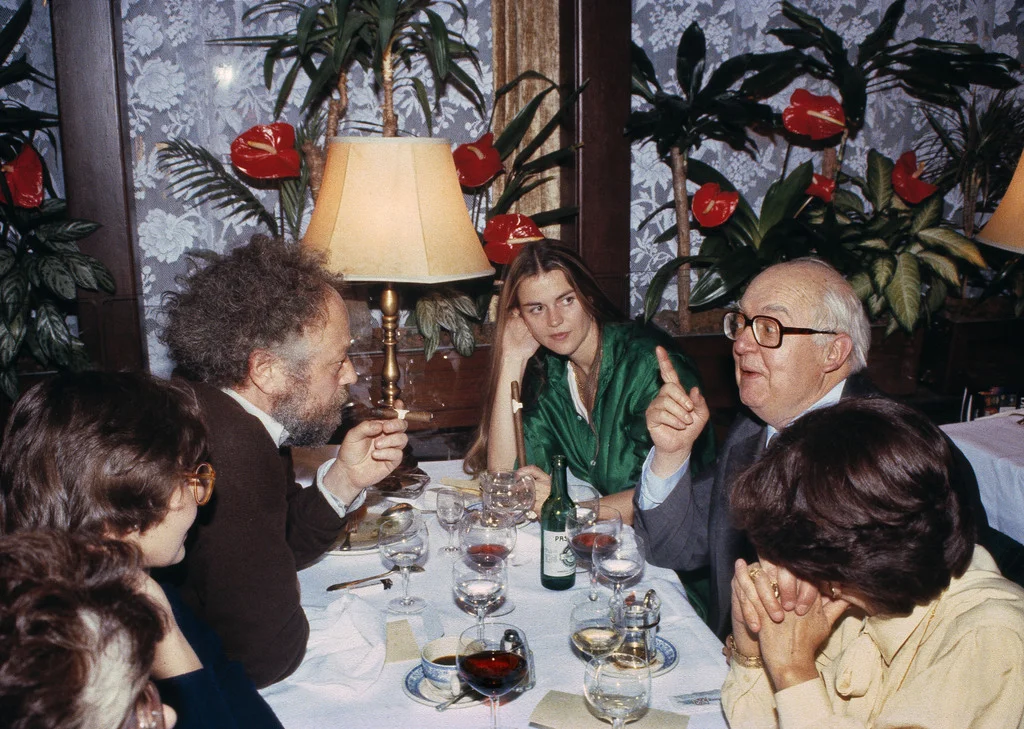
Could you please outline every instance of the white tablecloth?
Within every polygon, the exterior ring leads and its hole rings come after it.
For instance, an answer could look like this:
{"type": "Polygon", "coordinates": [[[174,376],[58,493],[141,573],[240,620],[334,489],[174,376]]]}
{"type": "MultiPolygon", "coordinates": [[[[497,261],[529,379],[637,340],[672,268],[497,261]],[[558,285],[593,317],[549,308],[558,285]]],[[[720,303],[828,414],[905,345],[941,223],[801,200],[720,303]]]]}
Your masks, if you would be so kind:
{"type": "MultiPolygon", "coordinates": [[[[521,529],[515,551],[521,563],[510,568],[510,592],[515,608],[511,614],[497,619],[523,628],[536,660],[536,687],[501,705],[500,723],[525,729],[535,705],[552,688],[581,695],[584,663],[572,653],[568,638],[568,620],[571,603],[589,586],[585,575],[577,575],[577,588],[563,592],[546,591],[539,582],[539,529],[535,523],[521,529]]],[[[332,695],[330,691],[315,693],[293,686],[291,678],[263,692],[287,729],[369,728],[484,727],[490,722],[486,704],[439,712],[408,697],[401,689],[405,675],[418,664],[418,660],[385,664],[378,680],[358,697],[332,695]]],[[[684,714],[683,707],[673,700],[674,695],[719,689],[728,670],[718,640],[693,611],[674,572],[648,565],[638,588],[654,587],[663,601],[660,635],[670,641],[680,654],[674,669],[653,679],[653,707],[684,714]]],[[[473,618],[454,605],[451,587],[451,559],[438,552],[447,536],[432,517],[429,522],[431,546],[424,573],[412,575],[411,592],[428,599],[430,616],[436,616],[445,634],[457,634],[473,624],[473,618]]],[[[326,592],[327,585],[384,571],[383,563],[376,552],[325,557],[299,573],[303,606],[317,615],[345,592],[326,592]]],[[[431,489],[443,476],[465,478],[459,461],[420,464],[432,477],[431,489]]],[[[394,590],[358,590],[355,594],[378,610],[384,610],[387,601],[399,594],[400,582],[396,577],[394,590]]],[[[726,727],[719,710],[691,714],[689,727],[726,727]]],[[[321,620],[314,626],[311,641],[329,640],[329,636],[316,634],[334,624],[321,620]]],[[[418,632],[423,630],[424,621],[414,618],[410,621],[418,632]]],[[[380,621],[398,618],[378,613],[380,621]]],[[[630,725],[643,729],[643,721],[630,725]]]]}
{"type": "Polygon", "coordinates": [[[981,497],[991,526],[1018,541],[1024,543],[1024,425],[1018,424],[1019,416],[1001,415],[982,418],[972,421],[941,426],[969,460],[977,476],[981,497]]]}

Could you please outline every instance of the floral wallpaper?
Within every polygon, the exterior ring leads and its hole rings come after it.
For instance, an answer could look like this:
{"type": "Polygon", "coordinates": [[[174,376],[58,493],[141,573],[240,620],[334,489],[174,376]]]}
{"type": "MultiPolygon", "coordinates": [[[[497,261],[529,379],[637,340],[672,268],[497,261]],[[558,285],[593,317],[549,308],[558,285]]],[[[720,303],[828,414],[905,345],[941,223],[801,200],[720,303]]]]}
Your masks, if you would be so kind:
{"type": "MultiPolygon", "coordinates": [[[[669,93],[680,93],[675,80],[675,53],[683,30],[696,20],[707,36],[709,70],[716,68],[721,61],[741,53],[781,50],[785,47],[765,30],[793,26],[782,17],[778,0],[700,0],[685,3],[674,0],[633,0],[633,41],[642,46],[654,64],[658,78],[669,93]]],[[[897,42],[923,36],[940,40],[978,43],[987,50],[996,51],[1021,59],[1024,41],[1024,5],[1018,0],[908,0],[896,37],[897,42]]],[[[672,197],[670,168],[658,159],[653,144],[633,147],[631,218],[632,222],[630,303],[633,315],[641,312],[648,283],[659,267],[675,257],[675,241],[655,245],[657,235],[675,221],[672,213],[663,213],[639,232],[637,227],[652,211],[672,197]]],[[[924,128],[924,119],[907,96],[898,91],[869,96],[864,130],[847,146],[844,165],[862,174],[868,149],[874,148],[894,159],[913,146],[924,128]]],[[[754,160],[719,143],[708,143],[692,155],[718,169],[739,188],[757,211],[762,197],[781,169],[786,146],[762,139],[759,156],[754,160]]],[[[858,43],[877,26],[891,0],[793,0],[797,6],[838,30],[848,44],[858,43]]],[[[769,102],[779,112],[787,105],[791,91],[801,84],[817,94],[834,93],[826,84],[816,87],[802,79],[769,102]]],[[[794,147],[789,169],[811,157],[809,151],[794,147]]],[[[668,286],[662,307],[675,309],[677,302],[675,286],[668,286]]]]}
{"type": "MultiPolygon", "coordinates": [[[[270,123],[283,71],[276,74],[272,91],[263,84],[263,53],[258,49],[208,43],[211,39],[281,32],[295,28],[276,17],[265,17],[254,23],[243,23],[242,14],[257,3],[251,0],[122,0],[124,51],[128,90],[128,110],[134,154],[134,174],[138,254],[151,370],[166,375],[173,367],[157,337],[161,293],[175,288],[175,277],[187,270],[187,251],[198,248],[221,252],[243,242],[260,229],[249,223],[242,224],[206,207],[194,208],[170,196],[156,162],[160,143],[172,138],[184,138],[209,150],[229,166],[229,147],[235,137],[254,125],[270,123]]],[[[469,68],[486,98],[491,95],[489,0],[469,0],[470,21],[464,26],[447,5],[437,4],[438,13],[480,51],[481,70],[469,68]]],[[[486,123],[463,97],[449,90],[434,115],[433,136],[450,138],[454,145],[475,139],[485,131],[486,123]]],[[[360,125],[380,122],[379,102],[369,78],[355,73],[350,84],[349,112],[339,134],[364,134],[360,125]]],[[[404,91],[396,91],[396,104],[402,134],[428,135],[421,109],[406,86],[404,91]]],[[[296,103],[303,98],[309,81],[300,73],[291,97],[296,103]]],[[[287,105],[280,118],[296,125],[300,119],[295,104],[287,105]]],[[[262,200],[269,210],[276,208],[276,193],[266,193],[262,200]]],[[[414,66],[411,74],[423,76],[426,69],[414,66]]]]}
{"type": "MultiPolygon", "coordinates": [[[[243,23],[242,15],[256,0],[121,0],[125,62],[133,155],[138,252],[151,370],[164,375],[173,367],[156,338],[161,293],[175,288],[175,277],[186,270],[186,252],[192,249],[224,250],[246,240],[258,229],[205,208],[192,208],[170,196],[155,160],[160,143],[177,136],[203,146],[227,162],[231,140],[253,125],[270,122],[280,74],[269,92],[262,83],[262,52],[253,49],[211,44],[210,39],[282,31],[279,19],[265,18],[255,24],[243,23]]],[[[777,0],[633,0],[632,38],[646,49],[666,90],[675,93],[674,54],[683,29],[696,20],[707,35],[710,65],[742,52],[774,50],[782,46],[764,31],[785,25],[777,0]]],[[[970,42],[1020,58],[1024,39],[1024,6],[1017,0],[910,0],[897,39],[921,36],[970,42]]],[[[670,173],[649,145],[633,148],[631,271],[631,308],[637,315],[652,274],[674,255],[674,243],[653,244],[658,233],[673,221],[667,212],[638,232],[639,222],[671,196],[670,173]]],[[[858,170],[871,146],[893,157],[914,146],[924,121],[904,95],[897,92],[870,98],[865,129],[848,147],[845,164],[858,170]]],[[[742,190],[757,210],[762,194],[780,170],[785,147],[763,139],[756,161],[711,142],[694,155],[718,168],[742,190]]],[[[799,0],[797,5],[841,31],[847,41],[858,42],[879,23],[889,0],[799,0]]],[[[435,116],[434,135],[447,137],[455,144],[478,138],[487,125],[462,96],[449,91],[435,116]]],[[[490,58],[490,0],[467,0],[470,21],[461,30],[479,49],[483,67],[473,73],[486,96],[492,93],[490,58]]],[[[32,63],[45,72],[53,73],[46,6],[39,0],[23,44],[32,63]]],[[[369,78],[352,78],[350,112],[341,133],[352,133],[358,123],[379,121],[378,101],[369,78]]],[[[397,101],[403,133],[426,135],[426,126],[412,95],[404,94],[397,101]]],[[[24,101],[37,108],[56,108],[54,92],[35,88],[24,101]]],[[[41,144],[59,190],[61,177],[56,151],[41,144]]],[[[18,5],[18,0],[0,0],[0,22],[18,5]]],[[[770,102],[777,110],[786,107],[790,88],[770,102]]],[[[296,107],[289,104],[281,119],[298,122],[296,107]]],[[[292,98],[300,99],[305,90],[305,79],[300,75],[292,98]]],[[[674,307],[675,287],[668,287],[663,306],[674,307]]],[[[808,157],[804,150],[794,149],[791,165],[808,157]]],[[[273,208],[277,201],[268,193],[264,203],[273,208]]],[[[439,3],[443,15],[451,9],[439,3]]],[[[829,89],[810,87],[821,94],[829,89]]]]}

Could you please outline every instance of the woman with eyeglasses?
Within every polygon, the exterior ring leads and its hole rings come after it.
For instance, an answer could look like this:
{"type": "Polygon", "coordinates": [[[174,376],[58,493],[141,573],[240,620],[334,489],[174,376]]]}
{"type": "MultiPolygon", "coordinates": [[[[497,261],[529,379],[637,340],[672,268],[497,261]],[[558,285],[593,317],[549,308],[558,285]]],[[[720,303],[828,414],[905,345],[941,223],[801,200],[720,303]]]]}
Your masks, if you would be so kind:
{"type": "MultiPolygon", "coordinates": [[[[555,242],[546,240],[527,243],[508,267],[501,291],[484,414],[465,462],[471,472],[512,469],[516,461],[510,391],[513,380],[523,385],[523,425],[527,455],[538,484],[538,501],[543,501],[552,454],[564,454],[572,474],[594,486],[622,515],[625,522],[632,523],[632,487],[639,481],[641,470],[652,444],[645,424],[645,410],[662,385],[654,346],[666,346],[678,375],[688,388],[698,384],[697,368],[690,359],[676,350],[664,333],[624,320],[576,253],[555,242]]],[[[694,450],[694,464],[697,472],[714,458],[714,445],[709,428],[694,450]]]]}
{"type": "MultiPolygon", "coordinates": [[[[168,567],[184,559],[186,537],[199,509],[213,498],[215,473],[205,461],[206,431],[193,396],[172,384],[141,373],[61,373],[34,386],[17,401],[7,423],[0,452],[0,533],[9,534],[45,528],[116,540],[137,548],[144,569],[168,567]]],[[[152,674],[163,698],[178,713],[178,727],[257,728],[281,726],[239,664],[227,661],[216,634],[191,613],[171,586],[157,584],[143,569],[137,575],[138,591],[159,607],[165,630],[155,652],[152,674]]]]}
{"type": "Polygon", "coordinates": [[[18,729],[104,729],[136,727],[140,729],[171,729],[177,720],[174,710],[163,705],[150,677],[156,646],[165,630],[158,606],[138,596],[139,552],[124,543],[53,530],[35,530],[0,537],[0,703],[3,726],[18,729]]]}

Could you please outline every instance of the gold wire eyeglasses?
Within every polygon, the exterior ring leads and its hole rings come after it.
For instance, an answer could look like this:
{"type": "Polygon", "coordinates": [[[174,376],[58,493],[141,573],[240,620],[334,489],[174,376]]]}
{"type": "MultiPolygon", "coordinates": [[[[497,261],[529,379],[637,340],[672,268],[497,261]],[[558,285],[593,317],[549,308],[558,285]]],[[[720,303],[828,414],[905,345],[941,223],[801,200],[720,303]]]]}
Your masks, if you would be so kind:
{"type": "Polygon", "coordinates": [[[207,462],[203,462],[198,464],[193,472],[186,475],[186,481],[198,505],[201,506],[206,505],[212,497],[216,477],[216,473],[212,465],[207,462]]]}

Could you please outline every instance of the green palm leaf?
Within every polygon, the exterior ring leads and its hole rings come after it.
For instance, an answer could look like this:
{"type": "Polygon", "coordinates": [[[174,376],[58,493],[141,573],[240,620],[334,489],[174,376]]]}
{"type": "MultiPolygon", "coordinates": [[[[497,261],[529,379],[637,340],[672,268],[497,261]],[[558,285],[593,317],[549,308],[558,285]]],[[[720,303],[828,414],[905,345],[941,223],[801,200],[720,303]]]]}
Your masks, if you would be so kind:
{"type": "Polygon", "coordinates": [[[193,205],[209,204],[216,210],[222,210],[241,221],[255,220],[267,226],[274,237],[281,233],[273,216],[247,186],[226,170],[219,160],[204,148],[182,139],[175,139],[167,142],[158,154],[158,165],[169,177],[168,189],[174,197],[193,205]]]}

